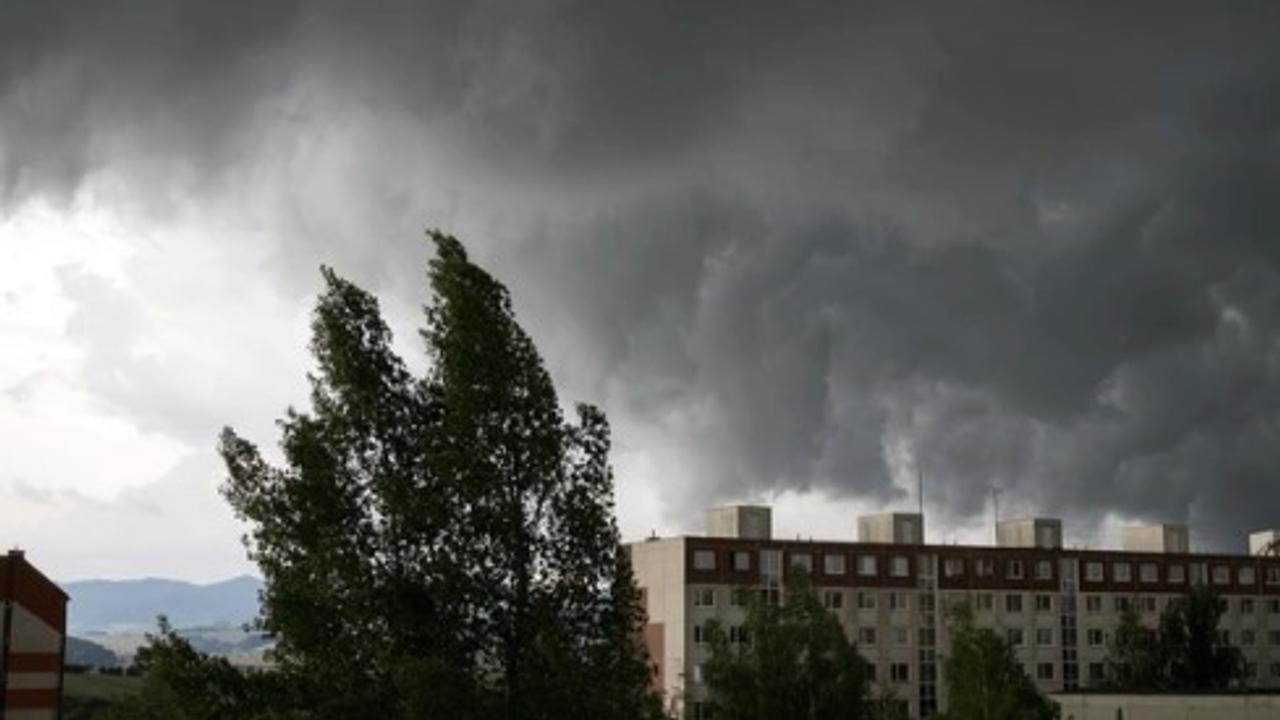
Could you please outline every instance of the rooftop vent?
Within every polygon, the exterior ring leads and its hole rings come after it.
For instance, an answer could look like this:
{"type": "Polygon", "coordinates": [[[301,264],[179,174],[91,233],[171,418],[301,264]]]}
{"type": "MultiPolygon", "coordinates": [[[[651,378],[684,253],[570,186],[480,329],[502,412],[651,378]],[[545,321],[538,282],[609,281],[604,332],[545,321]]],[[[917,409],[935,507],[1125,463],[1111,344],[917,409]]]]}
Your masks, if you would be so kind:
{"type": "Polygon", "coordinates": [[[1182,524],[1159,523],[1151,525],[1127,527],[1123,529],[1123,548],[1128,551],[1162,553],[1188,553],[1190,548],[1188,527],[1182,524]]]}
{"type": "Polygon", "coordinates": [[[705,531],[708,536],[716,537],[762,539],[772,539],[771,509],[766,506],[734,505],[708,509],[705,514],[705,531]]]}
{"type": "Polygon", "coordinates": [[[1016,518],[998,521],[996,528],[997,546],[1004,547],[1059,549],[1063,547],[1062,523],[1060,519],[1052,518],[1016,518]]]}
{"type": "Polygon", "coordinates": [[[858,540],[862,542],[900,544],[924,544],[924,519],[921,513],[900,513],[890,512],[878,514],[860,516],[857,521],[858,540]]]}

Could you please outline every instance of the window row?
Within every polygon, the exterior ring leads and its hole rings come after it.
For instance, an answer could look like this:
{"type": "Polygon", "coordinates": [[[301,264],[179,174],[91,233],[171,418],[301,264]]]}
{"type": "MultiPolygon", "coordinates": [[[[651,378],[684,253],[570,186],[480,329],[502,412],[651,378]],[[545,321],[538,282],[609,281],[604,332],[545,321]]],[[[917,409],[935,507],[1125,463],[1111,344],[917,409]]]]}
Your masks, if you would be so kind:
{"type": "MultiPolygon", "coordinates": [[[[1211,583],[1217,585],[1230,585],[1233,581],[1233,569],[1235,583],[1244,586],[1257,585],[1257,567],[1250,565],[1234,567],[1225,564],[1207,563],[1193,563],[1189,564],[1173,563],[1163,566],[1163,581],[1170,584],[1185,584],[1189,581],[1194,584],[1211,583]]],[[[1136,579],[1139,583],[1152,584],[1161,582],[1161,564],[1153,562],[1110,562],[1109,567],[1109,580],[1119,583],[1132,583],[1136,579]]],[[[1108,580],[1108,564],[1101,561],[1089,561],[1084,564],[1084,578],[1090,582],[1104,582],[1108,580]]],[[[1263,567],[1265,585],[1280,585],[1280,566],[1263,567]]]]}
{"type": "MultiPolygon", "coordinates": [[[[815,558],[820,558],[822,574],[828,576],[842,576],[848,574],[847,555],[840,553],[817,553],[796,551],[786,553],[788,567],[801,570],[811,574],[815,572],[815,558]]],[[[885,560],[888,576],[906,578],[911,576],[911,559],[907,556],[891,556],[885,559],[878,555],[855,555],[854,569],[857,575],[867,577],[879,577],[881,569],[881,559],[885,560]]],[[[755,566],[756,552],[749,550],[735,550],[727,552],[728,568],[735,572],[751,572],[755,566]]],[[[716,571],[721,558],[717,551],[709,549],[695,549],[693,553],[692,565],[696,571],[716,571]]],[[[781,573],[783,550],[762,550],[759,554],[759,570],[763,573],[781,573]]]]}
{"type": "Polygon", "coordinates": [[[975,558],[971,563],[964,558],[952,557],[943,557],[943,573],[945,577],[952,578],[964,577],[971,568],[974,577],[987,578],[1001,577],[1012,580],[1022,580],[1031,577],[1037,580],[1054,580],[1054,563],[1050,560],[1037,560],[1029,563],[1019,559],[1001,560],[994,558],[975,558]]]}

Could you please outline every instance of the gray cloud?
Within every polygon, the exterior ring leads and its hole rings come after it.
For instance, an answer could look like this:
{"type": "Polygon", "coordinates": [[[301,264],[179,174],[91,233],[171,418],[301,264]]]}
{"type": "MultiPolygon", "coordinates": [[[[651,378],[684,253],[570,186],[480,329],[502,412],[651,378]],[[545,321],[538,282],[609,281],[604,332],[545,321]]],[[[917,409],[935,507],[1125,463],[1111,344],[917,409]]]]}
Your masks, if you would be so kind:
{"type": "MultiPolygon", "coordinates": [[[[762,4],[730,17],[700,4],[626,6],[565,2],[520,4],[239,5],[171,4],[75,15],[30,5],[0,36],[0,185],[10,206],[36,195],[67,198],[105,172],[152,210],[197,202],[259,222],[274,250],[271,268],[287,287],[324,259],[396,298],[403,313],[421,300],[419,224],[442,224],[477,242],[477,254],[512,284],[520,308],[570,397],[602,398],[620,430],[658,442],[665,505],[683,517],[701,503],[795,487],[895,502],[906,463],[926,469],[943,520],[981,513],[988,485],[1001,485],[1021,505],[1064,515],[1086,528],[1104,512],[1191,519],[1214,545],[1238,544],[1243,529],[1276,524],[1280,391],[1280,210],[1272,197],[1280,182],[1280,11],[1271,3],[1075,6],[997,1],[916,12],[901,4],[815,4],[803,12],[762,4]]],[[[104,356],[97,387],[119,397],[121,358],[104,356]]],[[[160,409],[152,422],[199,428],[178,409],[160,409]]]]}

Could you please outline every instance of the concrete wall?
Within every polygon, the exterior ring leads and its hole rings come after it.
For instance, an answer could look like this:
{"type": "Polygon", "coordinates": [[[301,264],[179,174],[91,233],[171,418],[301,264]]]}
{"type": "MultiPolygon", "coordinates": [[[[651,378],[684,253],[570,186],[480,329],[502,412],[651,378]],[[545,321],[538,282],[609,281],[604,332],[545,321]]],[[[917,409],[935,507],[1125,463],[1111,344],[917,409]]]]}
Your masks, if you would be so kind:
{"type": "Polygon", "coordinates": [[[1123,546],[1126,551],[1167,553],[1189,553],[1189,532],[1185,525],[1167,524],[1127,527],[1123,529],[1123,546]]]}
{"type": "Polygon", "coordinates": [[[659,685],[667,705],[678,709],[683,701],[685,683],[686,661],[687,634],[692,632],[691,624],[686,622],[687,607],[691,600],[686,590],[685,561],[685,542],[683,537],[629,544],[633,569],[637,584],[644,592],[648,626],[645,634],[651,654],[651,661],[658,666],[659,685]]]}
{"type": "Polygon", "coordinates": [[[1062,548],[1062,525],[1060,520],[1051,518],[1021,518],[1000,521],[997,525],[997,545],[1003,547],[1035,547],[1053,549],[1062,548]]]}
{"type": "Polygon", "coordinates": [[[771,509],[764,506],[730,506],[710,509],[705,512],[705,533],[711,537],[723,537],[765,539],[771,539],[771,509]]]}
{"type": "Polygon", "coordinates": [[[1049,696],[1062,708],[1062,720],[1275,720],[1280,717],[1280,695],[1126,695],[1092,694],[1061,694],[1049,696]]]}
{"type": "Polygon", "coordinates": [[[924,517],[918,513],[884,513],[858,517],[857,530],[858,541],[868,543],[922,544],[924,536],[924,517]]]}

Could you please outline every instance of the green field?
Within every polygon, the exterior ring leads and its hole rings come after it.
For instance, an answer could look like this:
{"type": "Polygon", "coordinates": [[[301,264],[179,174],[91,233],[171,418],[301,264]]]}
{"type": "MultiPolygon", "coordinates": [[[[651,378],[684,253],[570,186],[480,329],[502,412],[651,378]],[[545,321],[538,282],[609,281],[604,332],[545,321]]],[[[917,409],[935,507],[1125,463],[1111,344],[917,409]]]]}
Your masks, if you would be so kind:
{"type": "Polygon", "coordinates": [[[68,698],[95,699],[111,701],[137,693],[141,686],[142,678],[93,674],[73,674],[69,673],[64,675],[64,696],[68,698]]]}

